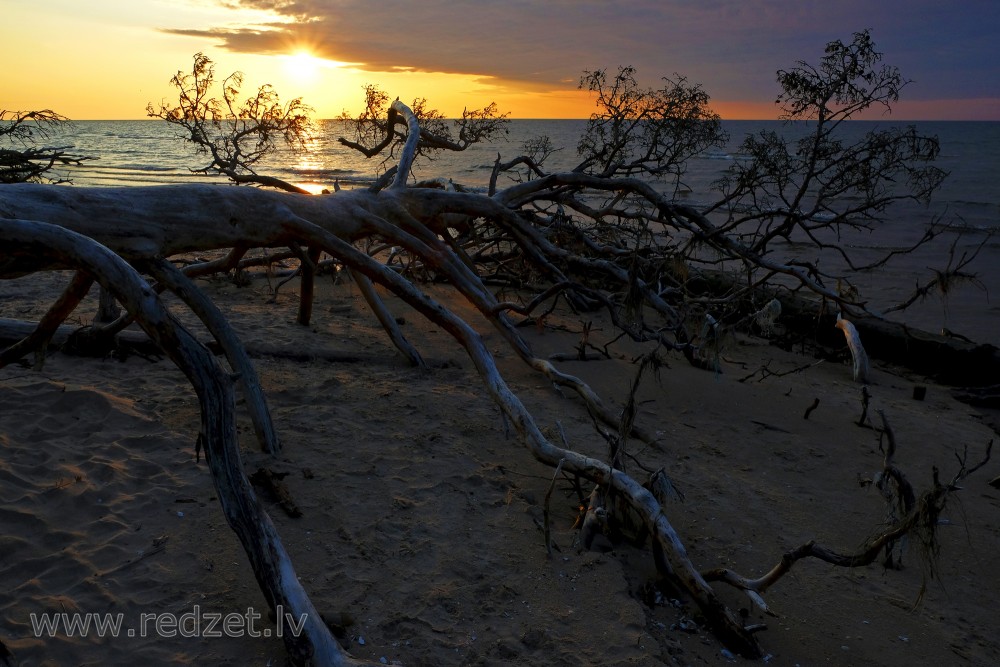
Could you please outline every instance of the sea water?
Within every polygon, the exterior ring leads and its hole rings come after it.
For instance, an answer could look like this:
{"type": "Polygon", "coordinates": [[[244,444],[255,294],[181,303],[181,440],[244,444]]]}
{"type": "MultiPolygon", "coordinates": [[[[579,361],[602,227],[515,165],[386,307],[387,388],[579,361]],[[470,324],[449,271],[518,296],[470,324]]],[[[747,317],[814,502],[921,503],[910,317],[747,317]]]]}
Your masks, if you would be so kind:
{"type": "MultiPolygon", "coordinates": [[[[905,201],[891,207],[875,230],[840,239],[858,256],[874,256],[880,251],[910,247],[935,221],[948,223],[952,228],[916,252],[899,257],[887,268],[865,274],[847,272],[873,311],[886,309],[908,297],[915,287],[935,277],[934,271],[982,246],[977,259],[966,271],[977,274],[976,281],[950,286],[945,296],[938,289],[905,313],[894,313],[889,317],[929,331],[940,332],[943,328],[980,342],[1000,343],[1000,122],[936,122],[854,121],[843,125],[845,143],[874,128],[914,124],[922,134],[937,136],[942,149],[936,164],[950,174],[929,206],[905,201]]],[[[77,186],[111,186],[190,182],[228,182],[223,178],[197,172],[211,162],[178,128],[161,120],[73,121],[47,140],[50,146],[71,147],[68,152],[97,158],[58,172],[77,186]]],[[[549,171],[574,168],[580,161],[575,147],[587,123],[582,120],[514,120],[503,141],[474,145],[461,152],[442,152],[433,159],[420,159],[413,173],[417,179],[444,178],[485,193],[495,161],[521,156],[525,140],[546,135],[557,150],[545,163],[549,171]]],[[[388,166],[381,157],[368,158],[336,141],[340,137],[354,140],[349,124],[336,120],[318,121],[304,151],[280,150],[257,170],[316,191],[367,186],[388,166]]],[[[721,196],[713,186],[735,159],[740,159],[739,146],[747,135],[770,129],[788,135],[802,130],[777,121],[724,121],[728,144],[708,150],[689,162],[680,193],[686,203],[700,208],[721,196]]],[[[800,244],[776,249],[777,256],[813,262],[842,270],[837,257],[800,244]]],[[[512,182],[502,175],[499,188],[512,182]]]]}

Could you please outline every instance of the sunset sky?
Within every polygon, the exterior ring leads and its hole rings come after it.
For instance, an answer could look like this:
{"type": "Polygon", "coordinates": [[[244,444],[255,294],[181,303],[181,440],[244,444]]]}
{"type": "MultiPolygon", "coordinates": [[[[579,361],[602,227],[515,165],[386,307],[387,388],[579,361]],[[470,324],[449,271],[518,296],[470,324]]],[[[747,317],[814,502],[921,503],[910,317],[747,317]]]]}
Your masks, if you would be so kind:
{"type": "Polygon", "coordinates": [[[144,118],[147,103],[177,99],[167,82],[176,71],[190,69],[193,54],[203,52],[216,63],[219,79],[236,70],[246,73],[245,92],[270,82],[284,98],[302,97],[320,119],[358,110],[364,84],[373,83],[406,101],[425,96],[432,106],[451,116],[495,101],[515,118],[581,118],[590,114],[593,100],[577,89],[581,71],[633,65],[647,87],[676,72],[704,86],[716,111],[731,119],[775,118],[776,69],[792,67],[798,59],[816,63],[826,42],[869,28],[886,61],[912,80],[892,117],[900,119],[1000,119],[1000,0],[835,0],[505,0],[485,1],[307,0],[0,0],[0,55],[0,110],[52,109],[75,120],[144,118]]]}

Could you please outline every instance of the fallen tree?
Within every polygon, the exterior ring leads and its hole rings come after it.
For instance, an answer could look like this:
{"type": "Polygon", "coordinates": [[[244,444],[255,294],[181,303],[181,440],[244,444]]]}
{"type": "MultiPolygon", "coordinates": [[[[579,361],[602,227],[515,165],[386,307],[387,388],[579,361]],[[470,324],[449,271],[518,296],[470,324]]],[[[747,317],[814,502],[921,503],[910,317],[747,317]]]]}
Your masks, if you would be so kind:
{"type": "MultiPolygon", "coordinates": [[[[159,256],[209,247],[192,248],[187,240],[174,247],[173,241],[184,238],[183,220],[217,248],[241,245],[269,246],[299,241],[323,249],[357,272],[385,286],[451,334],[465,347],[491,394],[538,459],[554,465],[563,460],[563,469],[615,489],[629,499],[650,526],[672,572],[694,597],[726,644],[749,656],[760,655],[756,640],[743,628],[737,615],[725,608],[685,556],[684,548],[652,494],[633,478],[599,461],[553,445],[545,438],[516,396],[508,389],[477,332],[389,268],[356,249],[347,240],[362,232],[355,220],[367,220],[385,233],[378,221],[406,211],[399,203],[411,193],[403,187],[379,196],[361,190],[321,199],[297,196],[281,205],[272,193],[259,190],[188,186],[93,191],[69,190],[53,193],[50,189],[18,186],[3,192],[5,206],[15,201],[5,196],[16,193],[18,205],[35,209],[27,220],[3,219],[0,231],[6,250],[0,271],[8,276],[39,269],[70,268],[96,274],[91,254],[101,253],[102,261],[110,261],[105,246],[115,249],[119,265],[125,261],[158,274],[174,273],[159,256]],[[83,220],[121,219],[121,207],[133,208],[128,220],[145,223],[116,227],[84,224],[83,220]],[[85,246],[83,250],[64,250],[57,238],[63,236],[85,246]],[[79,194],[90,195],[91,203],[81,212],[79,194]],[[196,202],[190,209],[178,210],[177,201],[196,202]],[[318,225],[303,217],[310,210],[318,225]],[[363,208],[352,200],[359,198],[369,205],[363,208]],[[178,216],[160,215],[172,208],[178,216]],[[115,230],[128,230],[124,239],[115,230]],[[74,199],[70,207],[61,197],[74,199]],[[376,221],[372,208],[382,214],[376,221]],[[94,239],[86,245],[79,237],[94,239]],[[42,216],[52,222],[37,222],[42,216]],[[373,199],[382,206],[371,207],[373,199]]],[[[613,422],[614,416],[582,381],[557,371],[549,362],[534,357],[508,321],[494,312],[490,316],[525,360],[556,382],[576,389],[596,413],[613,422]]],[[[262,520],[232,513],[227,508],[227,516],[249,551],[275,550],[280,543],[272,531],[259,528],[262,520]]],[[[498,304],[478,281],[465,277],[468,267],[456,261],[454,266],[442,264],[442,270],[454,271],[459,288],[487,312],[498,304]]],[[[272,603],[282,599],[275,594],[282,580],[274,571],[286,572],[292,565],[284,558],[274,565],[251,557],[259,581],[272,603]]],[[[337,644],[329,637],[319,640],[309,634],[288,640],[293,656],[328,656],[337,644]]],[[[115,278],[102,281],[146,330],[161,333],[166,324],[144,322],[143,297],[124,298],[115,278]]],[[[214,478],[243,504],[256,502],[240,473],[213,469],[214,478]]],[[[235,448],[234,431],[215,443],[203,425],[202,439],[210,462],[225,459],[221,448],[235,448]]],[[[201,411],[229,421],[230,413],[214,400],[201,411]]],[[[192,376],[168,340],[159,341],[173,360],[192,376]]],[[[421,243],[407,234],[396,233],[389,237],[419,249],[421,243]]],[[[323,658],[324,664],[348,664],[345,658],[323,658]]],[[[198,374],[192,381],[197,387],[208,382],[198,374]]],[[[429,248],[421,254],[427,261],[433,256],[429,248]]]]}
{"type": "MultiPolygon", "coordinates": [[[[41,348],[96,281],[124,306],[124,316],[95,333],[111,334],[133,319],[185,373],[202,401],[200,437],[226,516],[242,543],[268,602],[309,618],[306,633],[284,637],[294,663],[355,664],[320,621],[240,463],[233,422],[232,379],[165,310],[154,292],[165,289],[177,295],[214,336],[243,392],[262,448],[273,454],[281,447],[250,357],[224,317],[191,277],[232,270],[251,248],[286,248],[301,262],[300,321],[309,319],[315,274],[324,253],[350,272],[393,344],[414,366],[424,363],[415,347],[404,337],[372,284],[381,285],[450,335],[464,348],[493,400],[537,460],[595,485],[591,513],[613,505],[627,508],[649,538],[660,574],[689,597],[725,646],[751,659],[762,656],[755,630],[722,602],[708,580],[721,580],[760,596],[767,585],[728,572],[703,574],[691,561],[663,506],[671,482],[660,470],[642,481],[626,471],[624,445],[629,438],[655,443],[626,404],[622,412],[606,404],[586,383],[533,354],[511,313],[538,318],[541,305],[562,299],[574,310],[605,309],[623,334],[677,352],[697,367],[716,367],[722,328],[735,325],[761,306],[752,299],[758,286],[781,277],[787,290],[806,290],[851,316],[867,312],[864,301],[814,264],[779,258],[780,238],[803,233],[821,247],[834,245],[818,234],[875,223],[877,213],[897,199],[929,196],[942,176],[928,163],[936,153],[936,142],[912,131],[870,135],[859,146],[843,147],[832,134],[842,120],[874,103],[891,102],[904,82],[894,69],[873,69],[881,58],[864,32],[850,45],[833,43],[821,69],[796,68],[783,81],[788,116],[813,118],[816,131],[793,152],[777,136],[747,141],[755,161],[737,166],[727,182],[726,199],[706,212],[677,202],[672,195],[681,184],[686,160],[720,139],[720,126],[700,88],[669,79],[661,90],[642,90],[627,67],[609,83],[604,72],[587,73],[583,83],[598,95],[599,107],[580,146],[580,168],[550,174],[544,168],[544,151],[495,165],[494,182],[509,169],[515,184],[486,194],[410,183],[411,164],[423,150],[463,148],[489,120],[476,113],[465,116],[458,141],[423,131],[418,113],[396,100],[382,118],[360,118],[353,146],[373,156],[389,151],[399,159],[371,187],[320,196],[238,187],[199,185],[86,189],[23,184],[0,188],[0,278],[66,268],[77,274],[32,335],[0,359],[5,363],[41,348]],[[480,312],[525,365],[580,397],[610,445],[606,461],[552,443],[504,380],[479,331],[418,288],[418,275],[445,282],[480,312]],[[723,266],[743,277],[723,297],[704,291],[698,268],[723,266]],[[230,250],[218,261],[180,267],[169,258],[208,250],[230,250]],[[844,193],[864,195],[864,206],[843,198],[844,193]],[[912,187],[899,192],[891,182],[906,179],[912,187]],[[402,253],[408,258],[402,268],[391,261],[402,253]],[[877,158],[877,170],[856,168],[877,158]],[[518,294],[506,300],[489,288],[518,294]],[[858,80],[878,83],[861,91],[858,80]]],[[[955,482],[935,490],[929,501],[937,508],[968,471],[964,465],[955,482]]],[[[887,540],[926,522],[903,521],[887,540]]],[[[853,556],[835,564],[871,562],[853,556]]]]}

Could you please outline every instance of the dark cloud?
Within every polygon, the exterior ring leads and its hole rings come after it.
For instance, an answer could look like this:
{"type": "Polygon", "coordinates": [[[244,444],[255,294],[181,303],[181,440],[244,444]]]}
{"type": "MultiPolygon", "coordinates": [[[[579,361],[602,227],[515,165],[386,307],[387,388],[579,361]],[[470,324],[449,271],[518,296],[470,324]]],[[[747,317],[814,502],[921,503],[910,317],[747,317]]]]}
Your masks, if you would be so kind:
{"type": "Polygon", "coordinates": [[[964,0],[959,11],[937,0],[842,0],[838,2],[807,0],[633,0],[611,3],[604,0],[511,0],[504,2],[425,0],[419,3],[395,0],[226,0],[226,6],[267,10],[289,21],[240,29],[224,28],[174,32],[201,35],[234,52],[283,53],[305,43],[317,54],[374,72],[408,69],[490,76],[499,80],[559,88],[575,83],[583,70],[631,64],[650,80],[677,72],[701,84],[717,99],[766,99],[775,92],[774,72],[799,60],[817,61],[825,43],[834,39],[849,40],[853,32],[869,28],[887,60],[917,82],[909,91],[916,98],[997,96],[998,82],[995,40],[1000,31],[1000,4],[993,0],[964,0]]]}

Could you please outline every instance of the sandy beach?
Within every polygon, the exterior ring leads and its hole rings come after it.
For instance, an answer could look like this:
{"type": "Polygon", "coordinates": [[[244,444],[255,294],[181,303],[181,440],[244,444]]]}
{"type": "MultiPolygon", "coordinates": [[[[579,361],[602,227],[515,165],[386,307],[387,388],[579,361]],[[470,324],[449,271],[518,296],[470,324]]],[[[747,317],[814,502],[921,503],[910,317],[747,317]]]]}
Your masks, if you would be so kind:
{"type": "MultiPolygon", "coordinates": [[[[559,549],[547,560],[542,531],[543,509],[553,474],[511,436],[460,346],[393,298],[386,301],[432,369],[410,369],[392,346],[350,281],[320,283],[312,326],[294,324],[297,285],[289,283],[274,297],[269,281],[260,276],[242,288],[223,278],[199,281],[232,322],[254,357],[285,449],[276,461],[259,452],[247,415],[241,413],[241,435],[248,474],[265,467],[281,475],[302,515],[293,519],[271,498],[266,502],[308,593],[353,656],[399,665],[692,665],[740,663],[700,623],[694,609],[680,594],[658,590],[650,548],[618,543],[609,551],[583,551],[578,542],[579,500],[563,480],[551,495],[552,535],[559,549]]],[[[0,640],[22,665],[146,665],[284,665],[286,652],[238,540],[226,524],[204,461],[196,462],[197,402],[180,372],[164,359],[75,357],[53,352],[40,372],[14,364],[0,371],[0,640]],[[119,636],[38,632],[31,619],[60,614],[122,615],[119,636]],[[204,636],[206,615],[240,615],[242,633],[204,636]]],[[[811,540],[847,553],[882,527],[887,508],[876,490],[861,483],[883,467],[877,431],[859,426],[862,387],[853,381],[846,350],[840,362],[784,351],[762,337],[737,336],[723,352],[721,374],[695,369],[674,353],[657,381],[647,377],[639,391],[639,424],[660,436],[660,447],[629,446],[637,461],[652,470],[663,466],[685,498],[665,508],[699,570],[724,567],[755,577],[773,567],[784,552],[811,540]]],[[[728,604],[768,627],[759,635],[769,665],[992,665],[1000,663],[996,600],[1000,589],[1000,492],[986,483],[1000,473],[1000,452],[953,497],[939,528],[935,568],[929,570],[916,537],[905,545],[902,571],[875,565],[850,570],[804,559],[765,596],[777,618],[763,615],[737,590],[714,584],[728,604]]],[[[899,441],[896,462],[919,493],[930,487],[934,465],[946,481],[958,470],[957,453],[978,461],[993,437],[992,416],[956,400],[948,388],[874,359],[872,407],[885,410],[899,441]],[[927,387],[924,400],[914,399],[914,386],[927,387]]],[[[508,381],[544,429],[579,451],[602,457],[606,448],[580,402],[560,393],[523,365],[475,313],[443,288],[426,287],[481,330],[508,381]]],[[[588,381],[609,403],[620,407],[637,368],[631,361],[647,348],[616,344],[611,360],[562,362],[559,367],[588,381]]],[[[0,316],[35,320],[59,292],[67,276],[47,274],[0,283],[0,316]]],[[[539,356],[574,352],[582,325],[578,316],[563,314],[525,332],[539,356]]],[[[595,316],[590,341],[601,346],[613,336],[611,324],[595,316]]],[[[84,324],[95,310],[92,301],[77,314],[84,324]]]]}

